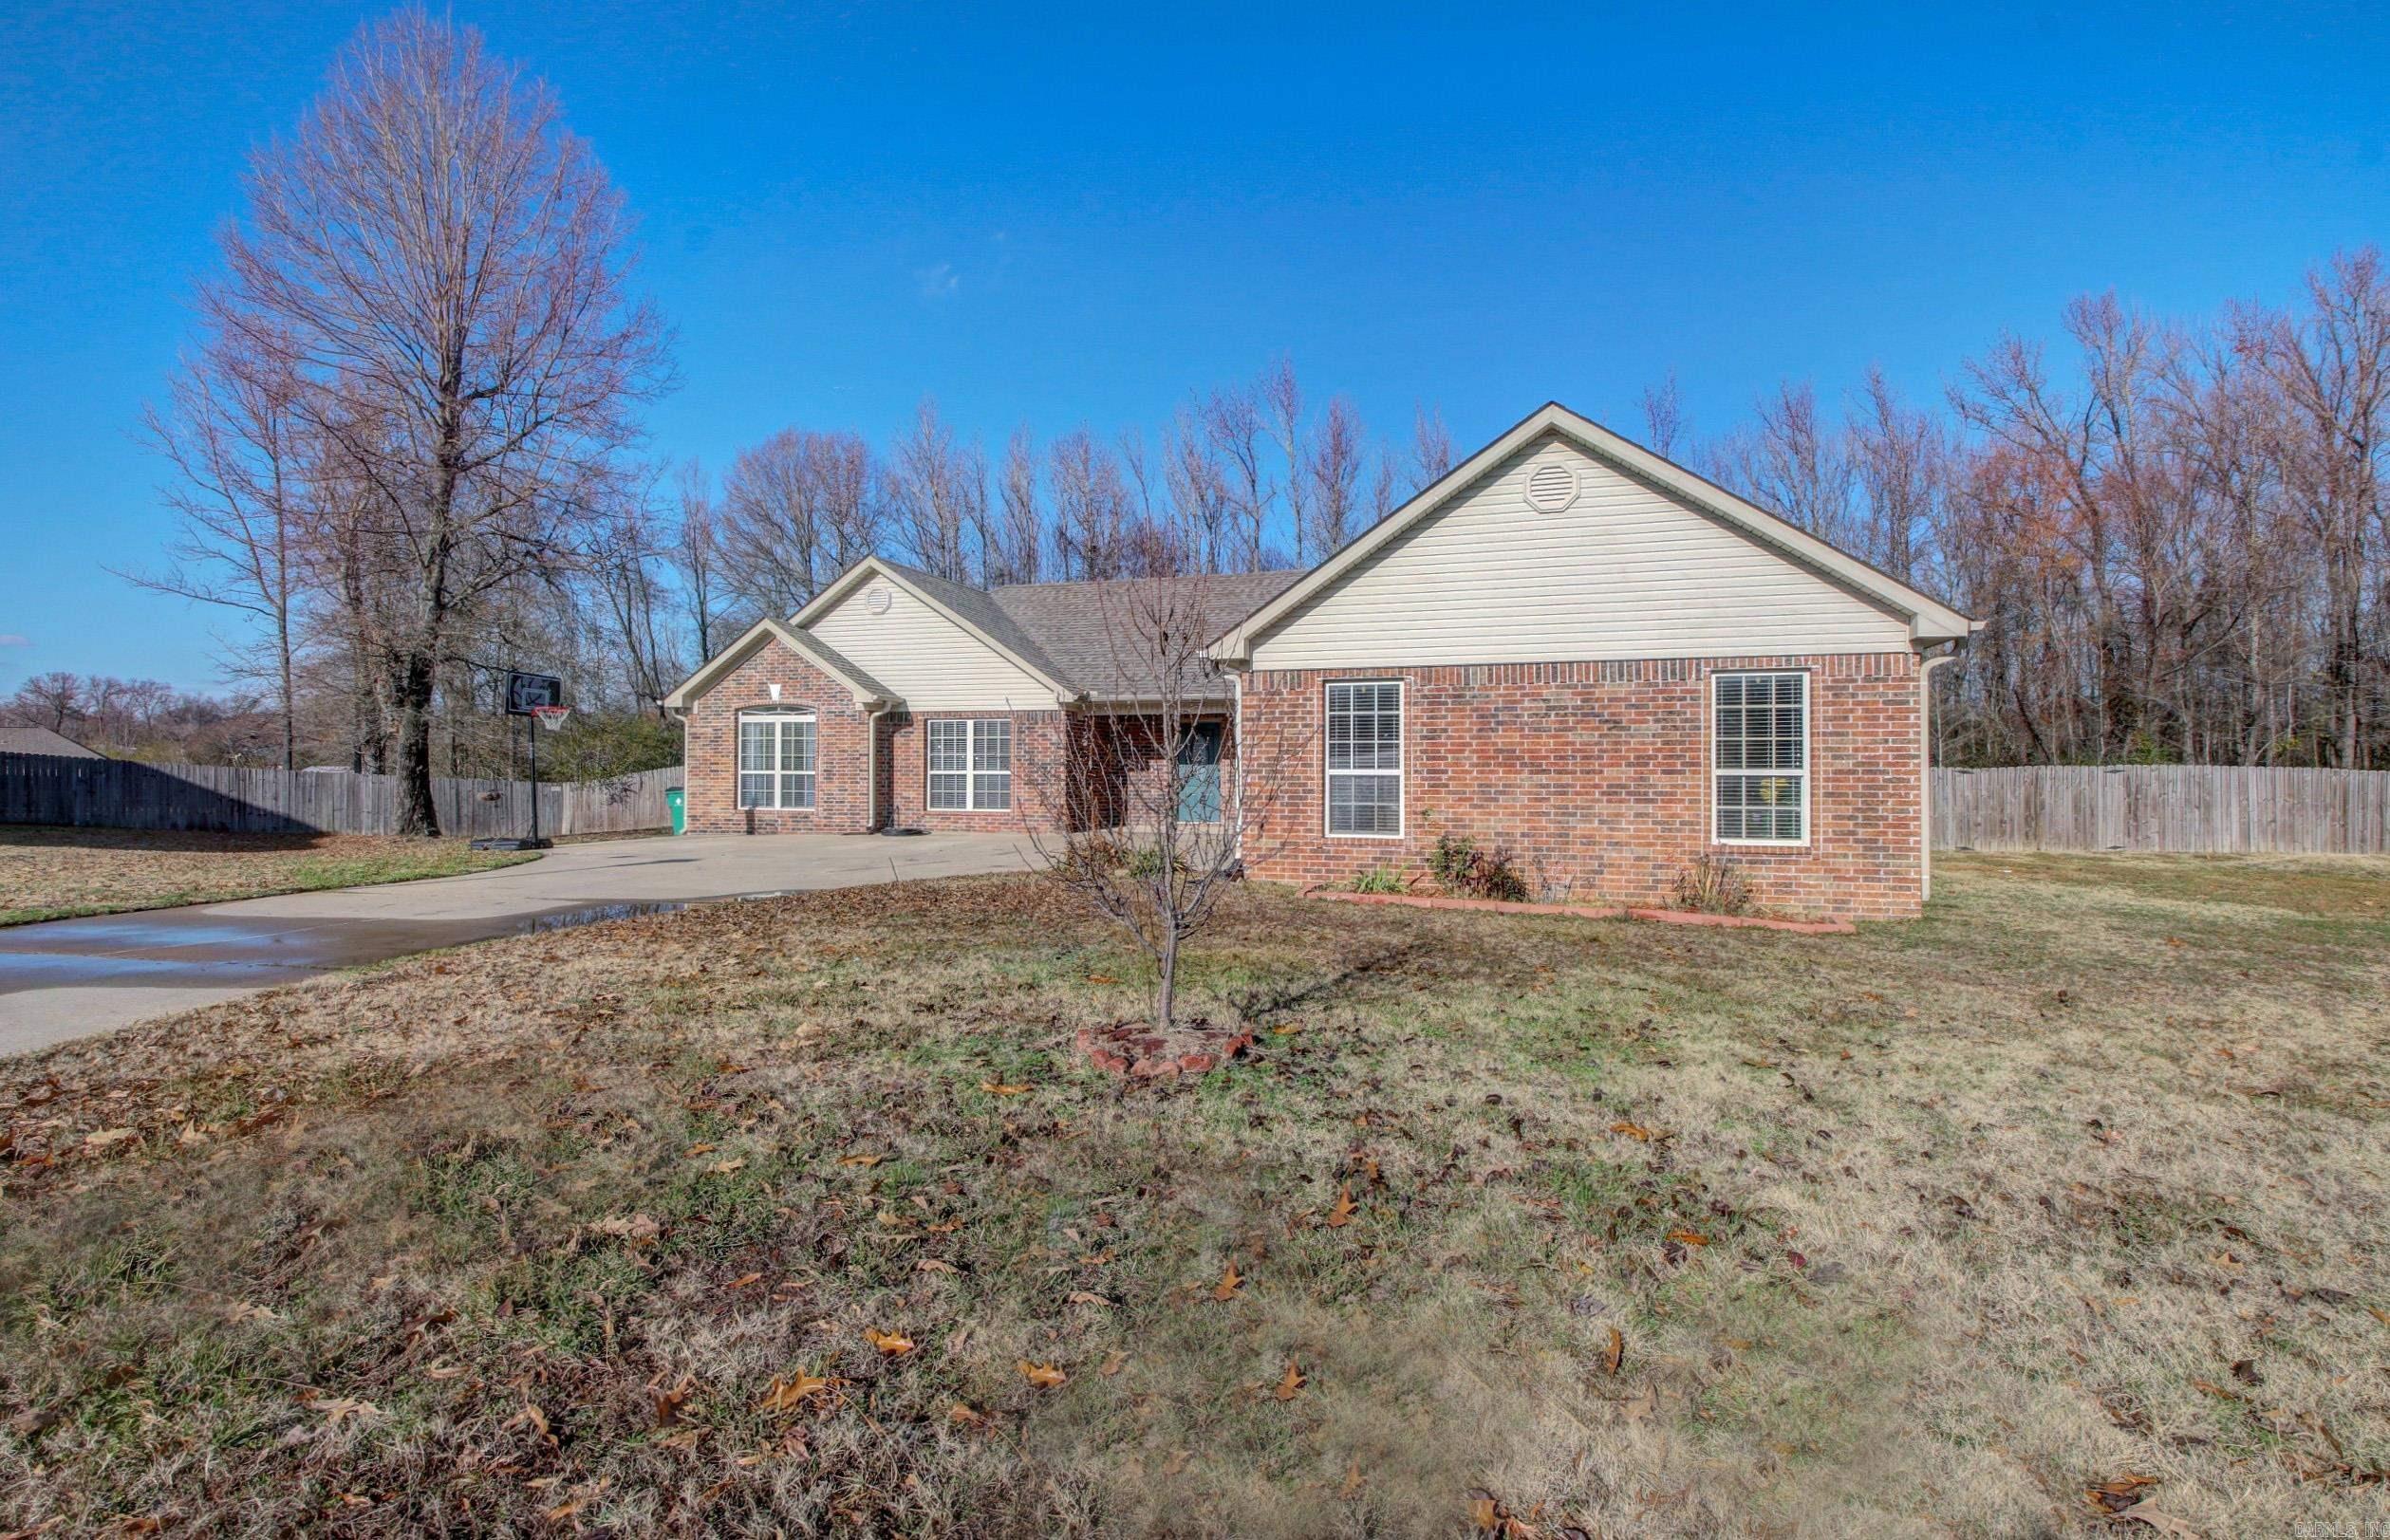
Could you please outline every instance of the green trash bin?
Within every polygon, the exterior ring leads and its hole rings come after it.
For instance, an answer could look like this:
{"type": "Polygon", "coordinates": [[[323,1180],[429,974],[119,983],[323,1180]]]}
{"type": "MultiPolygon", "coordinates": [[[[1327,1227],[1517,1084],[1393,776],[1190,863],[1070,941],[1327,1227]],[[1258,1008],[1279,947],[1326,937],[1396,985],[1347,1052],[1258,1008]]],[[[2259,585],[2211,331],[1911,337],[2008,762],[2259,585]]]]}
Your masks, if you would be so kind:
{"type": "Polygon", "coordinates": [[[670,817],[671,831],[675,836],[685,832],[684,788],[674,787],[666,789],[665,795],[670,817]]]}

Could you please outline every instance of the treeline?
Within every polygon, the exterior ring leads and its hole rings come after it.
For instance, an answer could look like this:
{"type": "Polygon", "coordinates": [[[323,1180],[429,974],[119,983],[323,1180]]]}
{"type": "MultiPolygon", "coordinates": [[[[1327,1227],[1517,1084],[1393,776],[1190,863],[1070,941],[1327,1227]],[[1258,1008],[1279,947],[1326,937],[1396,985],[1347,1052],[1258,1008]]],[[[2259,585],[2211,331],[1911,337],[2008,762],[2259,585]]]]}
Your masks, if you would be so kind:
{"type": "Polygon", "coordinates": [[[279,763],[279,721],[256,693],[236,691],[223,695],[186,691],[160,681],[52,671],[27,678],[0,707],[0,724],[47,728],[105,756],[152,762],[268,766],[279,763]]]}
{"type": "Polygon", "coordinates": [[[1644,417],[1653,448],[1679,453],[1724,483],[1988,622],[1956,665],[1941,671],[1940,757],[1952,764],[2160,762],[2390,767],[2390,511],[2383,497],[2390,432],[2390,291],[2377,250],[2341,254],[2308,274],[2301,299],[2286,307],[2236,304],[2213,318],[2163,322],[2101,294],[2066,307],[2061,357],[2039,341],[2009,335],[1961,365],[1937,411],[1906,406],[1876,373],[1834,414],[1806,386],[1780,386],[1746,422],[1702,445],[1688,441],[1670,387],[1647,395],[1644,417]]]}

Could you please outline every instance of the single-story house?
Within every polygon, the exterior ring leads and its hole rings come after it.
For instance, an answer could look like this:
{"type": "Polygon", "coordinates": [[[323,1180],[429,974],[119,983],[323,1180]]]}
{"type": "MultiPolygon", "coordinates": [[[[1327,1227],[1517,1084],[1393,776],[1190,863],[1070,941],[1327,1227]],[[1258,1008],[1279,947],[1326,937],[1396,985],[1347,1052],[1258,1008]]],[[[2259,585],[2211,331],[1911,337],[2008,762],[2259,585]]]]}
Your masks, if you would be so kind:
{"type": "MultiPolygon", "coordinates": [[[[1701,855],[1731,858],[1760,903],[1780,912],[1863,918],[1914,917],[1928,891],[1927,676],[1979,622],[1578,415],[1553,403],[1539,410],[1313,569],[1203,579],[1218,717],[1177,747],[1145,745],[1145,765],[1120,769],[1191,782],[1190,812],[1208,795],[1242,799],[1248,875],[1308,883],[1415,873],[1443,832],[1507,849],[1531,885],[1548,896],[1662,902],[1701,855]]],[[[792,618],[761,622],[666,698],[686,722],[688,826],[701,830],[1072,827],[1107,817],[1068,791],[1081,754],[1122,756],[1147,691],[1121,675],[1107,638],[1104,584],[1037,584],[979,591],[876,558],[860,563],[792,618]]]]}

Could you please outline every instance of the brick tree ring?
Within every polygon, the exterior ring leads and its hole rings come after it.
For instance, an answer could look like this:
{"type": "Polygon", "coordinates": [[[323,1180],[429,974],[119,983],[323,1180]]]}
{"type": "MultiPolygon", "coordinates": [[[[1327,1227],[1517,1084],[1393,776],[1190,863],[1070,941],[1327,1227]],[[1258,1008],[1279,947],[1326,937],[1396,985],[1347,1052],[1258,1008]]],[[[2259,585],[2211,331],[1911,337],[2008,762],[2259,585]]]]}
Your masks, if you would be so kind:
{"type": "Polygon", "coordinates": [[[1251,1031],[1212,1027],[1206,1022],[1182,1024],[1166,1032],[1143,1023],[1126,1023],[1109,1027],[1081,1029],[1076,1037],[1077,1048],[1098,1068],[1131,1080],[1205,1073],[1222,1067],[1252,1047],[1257,1040],[1251,1031]]]}

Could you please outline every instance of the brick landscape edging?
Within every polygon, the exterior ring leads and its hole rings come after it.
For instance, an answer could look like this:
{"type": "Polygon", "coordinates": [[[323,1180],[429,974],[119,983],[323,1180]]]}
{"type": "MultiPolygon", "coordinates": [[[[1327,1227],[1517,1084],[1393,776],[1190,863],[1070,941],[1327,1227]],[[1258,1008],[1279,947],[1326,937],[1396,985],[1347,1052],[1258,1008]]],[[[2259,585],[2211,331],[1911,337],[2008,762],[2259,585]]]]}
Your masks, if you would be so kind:
{"type": "Polygon", "coordinates": [[[1806,935],[1856,935],[1856,926],[1847,920],[1796,920],[1637,907],[1541,903],[1412,895],[1359,893],[1313,887],[1301,890],[1301,897],[1343,902],[1431,909],[1509,913],[1603,919],[1622,918],[1663,923],[1728,928],[1764,929],[1806,935]]]}

